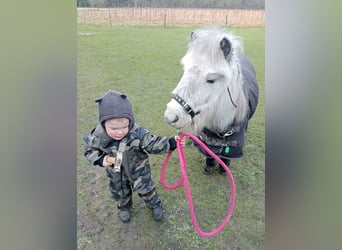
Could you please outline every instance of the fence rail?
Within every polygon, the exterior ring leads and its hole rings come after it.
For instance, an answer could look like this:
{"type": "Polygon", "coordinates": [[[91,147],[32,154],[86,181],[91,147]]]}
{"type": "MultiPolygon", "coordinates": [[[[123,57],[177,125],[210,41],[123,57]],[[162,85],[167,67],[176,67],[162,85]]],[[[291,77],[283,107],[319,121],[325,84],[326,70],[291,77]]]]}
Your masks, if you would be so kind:
{"type": "Polygon", "coordinates": [[[247,10],[225,9],[196,9],[174,8],[77,8],[77,23],[109,24],[110,25],[145,25],[168,26],[206,25],[219,25],[245,27],[261,27],[265,26],[265,10],[247,10]]]}

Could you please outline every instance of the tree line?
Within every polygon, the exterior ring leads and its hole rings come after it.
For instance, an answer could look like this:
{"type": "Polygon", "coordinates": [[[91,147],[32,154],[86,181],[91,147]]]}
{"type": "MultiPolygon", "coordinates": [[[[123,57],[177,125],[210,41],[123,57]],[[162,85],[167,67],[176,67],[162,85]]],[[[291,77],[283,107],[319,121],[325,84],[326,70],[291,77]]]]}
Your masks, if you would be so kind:
{"type": "Polygon", "coordinates": [[[265,0],[77,0],[77,7],[85,7],[104,8],[127,7],[146,8],[144,7],[153,8],[213,8],[236,9],[265,9],[265,0]]]}

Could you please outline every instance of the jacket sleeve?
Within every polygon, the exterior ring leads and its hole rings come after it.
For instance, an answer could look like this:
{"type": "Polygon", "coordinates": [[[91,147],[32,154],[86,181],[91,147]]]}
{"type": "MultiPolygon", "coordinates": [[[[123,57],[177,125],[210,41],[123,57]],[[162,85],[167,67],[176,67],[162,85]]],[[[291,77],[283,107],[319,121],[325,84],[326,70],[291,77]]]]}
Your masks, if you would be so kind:
{"type": "Polygon", "coordinates": [[[99,140],[91,133],[83,136],[83,140],[85,147],[84,155],[91,165],[97,165],[103,167],[103,165],[102,165],[105,154],[99,147],[98,144],[100,143],[95,143],[99,140]]]}
{"type": "Polygon", "coordinates": [[[142,129],[139,134],[140,134],[141,142],[141,146],[147,153],[152,154],[157,154],[166,153],[172,151],[177,148],[176,147],[176,142],[174,138],[174,137],[161,136],[153,135],[146,129],[142,129]]]}

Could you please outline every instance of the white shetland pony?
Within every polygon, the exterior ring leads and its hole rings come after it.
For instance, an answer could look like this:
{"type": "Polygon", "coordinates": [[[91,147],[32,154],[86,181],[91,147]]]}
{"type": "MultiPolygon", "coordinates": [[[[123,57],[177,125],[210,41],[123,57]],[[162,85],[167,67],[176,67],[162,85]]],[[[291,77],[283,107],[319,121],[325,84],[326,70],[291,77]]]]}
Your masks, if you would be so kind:
{"type": "MultiPolygon", "coordinates": [[[[241,158],[243,154],[244,137],[248,122],[254,113],[258,102],[258,87],[254,68],[248,59],[244,56],[242,40],[233,34],[214,27],[212,28],[195,30],[191,34],[187,52],[181,60],[184,71],[183,75],[173,92],[173,97],[167,106],[164,116],[167,123],[173,127],[191,132],[197,136],[229,165],[229,158],[241,158]]],[[[209,174],[213,172],[214,162],[207,154],[207,160],[204,166],[204,173],[209,174]]]]}

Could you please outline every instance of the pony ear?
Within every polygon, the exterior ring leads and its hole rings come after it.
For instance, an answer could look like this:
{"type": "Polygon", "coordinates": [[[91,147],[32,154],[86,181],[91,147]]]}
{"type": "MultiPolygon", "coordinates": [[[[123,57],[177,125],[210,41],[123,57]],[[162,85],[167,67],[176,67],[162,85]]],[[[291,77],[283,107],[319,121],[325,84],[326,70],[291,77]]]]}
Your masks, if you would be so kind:
{"type": "Polygon", "coordinates": [[[196,37],[195,31],[192,31],[190,35],[190,41],[194,41],[195,40],[197,36],[196,37]]]}
{"type": "Polygon", "coordinates": [[[227,38],[223,38],[221,42],[220,41],[220,46],[223,52],[225,58],[227,59],[229,54],[231,50],[231,44],[227,38]]]}

